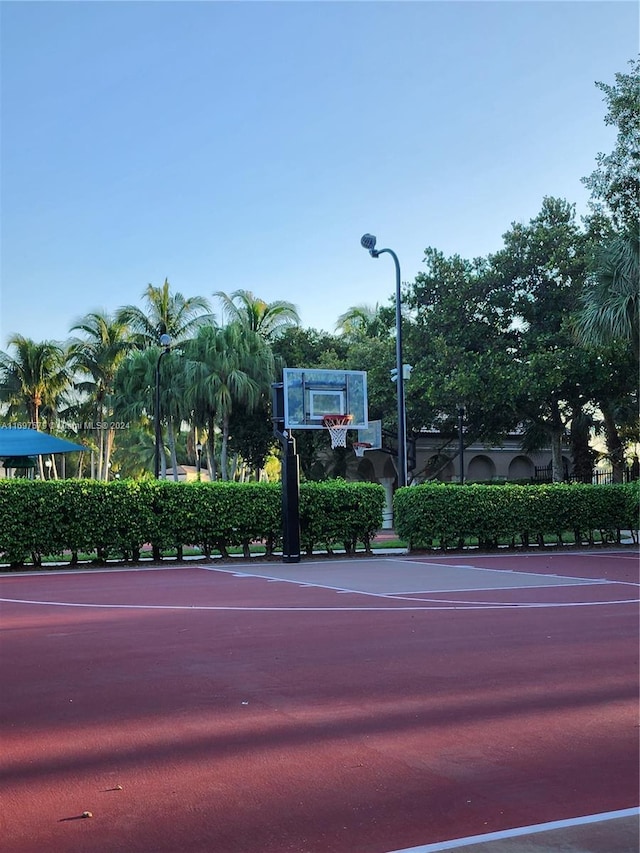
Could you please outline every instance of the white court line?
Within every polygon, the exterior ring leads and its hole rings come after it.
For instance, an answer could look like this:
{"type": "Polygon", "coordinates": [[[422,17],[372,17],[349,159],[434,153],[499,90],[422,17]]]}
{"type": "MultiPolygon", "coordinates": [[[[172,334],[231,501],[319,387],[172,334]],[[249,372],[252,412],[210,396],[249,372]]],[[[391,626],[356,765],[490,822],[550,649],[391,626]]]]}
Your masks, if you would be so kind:
{"type": "MultiPolygon", "coordinates": [[[[546,577],[550,577],[572,581],[572,585],[587,584],[610,583],[612,581],[597,579],[591,579],[569,576],[531,571],[523,571],[512,569],[498,569],[490,567],[478,567],[464,564],[447,564],[432,562],[420,563],[429,567],[446,568],[455,568],[473,571],[484,572],[500,572],[501,574],[524,575],[528,575],[542,578],[546,577]]],[[[410,560],[395,560],[392,562],[415,562],[410,560]]],[[[499,589],[502,587],[495,587],[499,589]]]]}
{"type": "MultiPolygon", "coordinates": [[[[419,601],[441,603],[440,606],[415,605],[411,606],[401,605],[389,607],[377,606],[343,607],[319,606],[254,606],[232,605],[159,605],[70,602],[0,598],[0,603],[101,609],[188,611],[227,611],[250,612],[384,612],[389,613],[407,611],[441,611],[497,610],[516,609],[520,610],[569,607],[602,606],[620,604],[637,604],[638,600],[628,600],[556,603],[510,603],[474,602],[439,599],[416,599],[419,601]]],[[[376,596],[389,601],[397,600],[388,595],[376,596]]],[[[397,599],[401,600],[417,600],[415,599],[397,599]]]]}
{"type": "Polygon", "coordinates": [[[531,835],[559,829],[567,829],[590,824],[599,823],[640,815],[640,808],[630,808],[621,810],[551,822],[457,839],[449,841],[439,842],[394,851],[390,853],[443,853],[443,851],[454,850],[469,846],[531,835]]]}
{"type": "Polygon", "coordinates": [[[54,576],[96,574],[130,573],[141,572],[168,571],[181,571],[189,569],[195,569],[199,566],[185,565],[148,566],[108,567],[103,566],[94,568],[60,569],[51,570],[47,569],[35,569],[28,571],[17,572],[11,571],[6,572],[0,569],[0,581],[26,577],[37,578],[44,578],[54,576]]]}
{"type": "Polygon", "coordinates": [[[503,605],[499,607],[481,605],[477,607],[461,606],[447,606],[441,607],[431,606],[365,607],[323,607],[293,606],[273,606],[193,605],[156,605],[134,604],[108,604],[31,600],[0,598],[0,603],[81,608],[106,609],[141,610],[194,611],[228,611],[251,612],[387,612],[406,611],[473,610],[500,609],[503,605]]]}
{"type": "MultiPolygon", "coordinates": [[[[505,551],[468,553],[469,557],[473,559],[527,559],[544,557],[548,558],[561,557],[611,557],[631,559],[637,559],[639,554],[633,554],[631,547],[627,550],[612,550],[570,551],[571,546],[563,546],[568,549],[564,551],[554,547],[547,551],[532,552],[505,551]]],[[[428,559],[428,553],[416,553],[402,555],[403,559],[417,560],[428,559]]],[[[449,559],[455,559],[461,556],[459,552],[450,555],[449,559]]],[[[441,557],[447,559],[447,554],[440,554],[441,557]]],[[[640,553],[640,546],[635,546],[636,550],[640,553]]]]}
{"type": "MultiPolygon", "coordinates": [[[[304,581],[299,578],[285,578],[275,575],[244,573],[238,573],[236,569],[232,570],[215,566],[197,566],[201,570],[214,572],[229,573],[236,577],[248,577],[266,580],[270,582],[280,582],[331,590],[343,593],[384,597],[399,595],[426,593],[479,591],[476,587],[462,588],[455,590],[449,588],[443,589],[415,590],[397,593],[374,592],[308,581],[304,581]]],[[[617,583],[603,579],[592,579],[558,575],[553,575],[554,578],[570,581],[568,584],[548,584],[542,583],[538,584],[501,587],[497,586],[488,587],[486,591],[495,590],[553,588],[564,586],[581,586],[617,583]]],[[[473,566],[430,563],[429,565],[444,568],[455,568],[485,572],[490,571],[504,573],[503,570],[489,569],[478,569],[473,566]]],[[[550,576],[533,572],[521,573],[513,572],[513,575],[526,574],[543,579],[550,576]]],[[[383,560],[377,562],[403,562],[383,560]]]]}
{"type": "MultiPolygon", "coordinates": [[[[450,599],[408,598],[405,593],[379,593],[316,583],[302,582],[298,579],[283,578],[275,576],[246,574],[242,576],[276,582],[280,582],[333,591],[339,594],[354,594],[399,601],[403,600],[430,603],[436,603],[440,601],[444,604],[461,605],[451,609],[471,609],[544,608],[590,606],[600,606],[614,604],[638,603],[636,599],[608,601],[555,603],[547,602],[490,602],[450,599]]],[[[605,580],[593,581],[589,579],[568,578],[571,584],[542,584],[530,586],[504,587],[489,587],[485,591],[532,589],[552,589],[570,586],[583,586],[609,584],[613,583],[605,580]]],[[[480,592],[476,588],[453,590],[449,589],[424,591],[429,593],[480,592]]],[[[198,566],[201,570],[236,574],[230,570],[213,566],[198,566]]],[[[458,568],[469,568],[464,565],[458,568]]]]}
{"type": "MultiPolygon", "coordinates": [[[[615,582],[604,581],[600,580],[594,581],[580,580],[573,583],[530,584],[513,586],[494,586],[483,588],[472,587],[456,588],[417,590],[402,591],[389,593],[383,595],[396,596],[404,596],[434,593],[473,592],[486,591],[514,591],[532,589],[563,589],[567,587],[578,587],[610,585],[615,584],[615,582]]],[[[629,585],[636,586],[634,583],[629,585]]]]}
{"type": "MultiPolygon", "coordinates": [[[[640,599],[632,599],[586,602],[499,602],[458,599],[447,599],[415,598],[393,593],[381,596],[391,600],[423,602],[435,602],[452,603],[456,602],[466,605],[484,605],[496,607],[501,606],[505,608],[509,607],[522,609],[531,608],[551,608],[605,605],[607,604],[640,603],[640,599]]],[[[549,587],[518,587],[496,588],[516,591],[520,589],[550,589],[563,588],[563,584],[549,587]]],[[[475,589],[467,591],[479,592],[484,591],[475,589]]],[[[489,588],[486,592],[494,591],[494,588],[489,588]]],[[[455,590],[446,590],[442,592],[455,592],[455,590]]],[[[587,586],[587,583],[575,586],[587,586]]]]}
{"type": "MultiPolygon", "coordinates": [[[[305,583],[307,587],[325,589],[339,593],[369,596],[390,601],[413,601],[435,606],[425,606],[421,605],[388,607],[346,607],[272,606],[258,607],[254,606],[158,605],[132,605],[62,602],[0,598],[0,602],[22,604],[113,609],[189,610],[256,612],[346,612],[433,611],[444,610],[461,611],[466,610],[531,609],[569,607],[602,606],[621,604],[638,603],[636,599],[587,602],[548,603],[516,602],[490,602],[474,600],[411,598],[392,593],[378,593],[333,586],[305,583]]],[[[112,570],[105,569],[76,570],[46,573],[69,575],[100,572],[108,574],[112,571],[169,571],[175,568],[181,572],[185,567],[228,574],[238,577],[254,578],[301,585],[299,580],[259,574],[255,575],[238,571],[239,567],[225,568],[214,566],[184,566],[166,567],[135,567],[112,570]]],[[[43,576],[40,571],[26,575],[39,577],[43,576]]],[[[573,585],[580,586],[589,585],[590,581],[573,585]]],[[[380,562],[398,562],[384,558],[380,562]]],[[[360,564],[359,560],[345,561],[360,564]]],[[[509,587],[505,589],[518,589],[518,587],[509,587]]],[[[479,590],[458,590],[462,592],[479,590]]],[[[532,588],[550,588],[545,586],[532,588]]],[[[318,561],[321,565],[326,561],[318,561]]]]}

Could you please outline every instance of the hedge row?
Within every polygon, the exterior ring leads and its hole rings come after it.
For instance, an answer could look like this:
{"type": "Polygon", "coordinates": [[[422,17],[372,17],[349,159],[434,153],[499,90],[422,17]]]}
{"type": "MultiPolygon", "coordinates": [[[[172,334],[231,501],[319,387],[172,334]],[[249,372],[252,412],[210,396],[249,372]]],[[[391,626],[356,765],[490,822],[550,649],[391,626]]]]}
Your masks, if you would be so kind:
{"type": "Polygon", "coordinates": [[[534,543],[544,544],[545,537],[554,536],[561,545],[567,532],[576,544],[594,543],[594,533],[598,530],[602,542],[620,542],[620,530],[638,530],[640,495],[639,482],[620,485],[555,484],[551,485],[467,485],[428,484],[398,490],[394,498],[395,528],[398,535],[408,541],[411,550],[458,547],[469,537],[476,538],[480,547],[496,547],[500,544],[527,546],[534,543]]]}
{"type": "MultiPolygon", "coordinates": [[[[89,480],[33,481],[0,479],[0,561],[17,567],[28,562],[40,566],[43,557],[56,557],[76,563],[79,553],[94,554],[100,562],[110,558],[138,561],[143,545],[151,545],[156,559],[164,551],[173,551],[180,559],[184,546],[198,546],[208,557],[215,551],[226,557],[230,547],[241,547],[248,557],[250,543],[262,543],[267,556],[279,547],[282,536],[280,484],[256,483],[252,484],[154,481],[123,481],[104,483],[89,480]]],[[[332,481],[328,483],[305,483],[300,490],[301,544],[308,554],[319,545],[329,549],[337,545],[351,552],[357,541],[363,542],[368,550],[370,539],[381,526],[384,501],[384,487],[375,484],[332,481]]]]}

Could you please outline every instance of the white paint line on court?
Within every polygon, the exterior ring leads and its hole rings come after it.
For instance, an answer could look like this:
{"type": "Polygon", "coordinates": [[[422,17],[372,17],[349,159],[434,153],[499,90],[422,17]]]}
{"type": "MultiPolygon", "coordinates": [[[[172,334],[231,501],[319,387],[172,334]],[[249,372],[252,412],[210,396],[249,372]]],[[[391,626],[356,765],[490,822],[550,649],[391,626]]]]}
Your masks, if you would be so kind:
{"type": "MultiPolygon", "coordinates": [[[[630,599],[610,601],[578,602],[493,602],[489,601],[485,602],[473,600],[454,599],[414,598],[398,594],[392,593],[382,596],[390,600],[424,602],[436,602],[451,603],[455,602],[467,605],[478,605],[483,604],[494,607],[501,606],[505,608],[509,607],[522,609],[529,608],[551,608],[570,607],[593,606],[597,605],[631,603],[633,604],[640,603],[640,599],[630,599]]],[[[528,589],[530,587],[507,587],[506,590],[528,589]]],[[[561,588],[559,586],[547,587],[553,589],[561,588]]],[[[456,590],[444,590],[441,592],[452,592],[456,590]]],[[[469,591],[475,592],[483,590],[474,589],[469,591]]],[[[484,591],[494,591],[493,587],[484,591]]]]}
{"type": "MultiPolygon", "coordinates": [[[[578,551],[568,550],[573,546],[563,546],[567,551],[560,550],[555,546],[548,550],[524,552],[512,551],[480,552],[476,553],[466,552],[471,559],[518,559],[525,560],[543,557],[551,559],[558,557],[611,557],[631,559],[637,559],[640,555],[640,549],[637,545],[635,554],[630,548],[626,550],[582,550],[578,551]]],[[[419,560],[428,558],[428,552],[419,553],[415,552],[398,556],[398,560],[419,560]]],[[[450,560],[462,556],[458,553],[450,555],[450,560]]],[[[448,555],[441,555],[446,559],[448,555]]]]}
{"type": "MultiPolygon", "coordinates": [[[[254,606],[158,605],[131,605],[61,602],[0,598],[0,602],[21,604],[122,609],[183,610],[233,611],[246,612],[355,612],[361,611],[382,612],[396,611],[479,610],[529,609],[603,606],[640,603],[637,599],[584,602],[547,603],[541,602],[491,602],[472,600],[417,598],[403,597],[402,593],[380,593],[312,583],[300,584],[298,579],[274,577],[260,574],[238,573],[236,569],[213,566],[192,566],[202,570],[225,573],[237,577],[292,583],[302,586],[331,590],[341,594],[363,595],[390,601],[408,601],[415,602],[414,606],[378,607],[352,607],[272,606],[258,607],[254,606]]],[[[27,573],[28,577],[45,577],[50,574],[75,575],[79,574],[108,573],[113,571],[138,572],[182,570],[187,567],[133,567],[113,570],[103,569],[77,570],[41,573],[27,573]]],[[[506,589],[522,589],[530,587],[507,587],[506,589]]],[[[460,590],[460,592],[479,591],[476,589],[460,590]]],[[[24,576],[13,572],[11,577],[24,576]]],[[[452,592],[455,590],[447,589],[439,592],[452,592]]],[[[345,562],[360,563],[354,560],[345,562]]]]}
{"type": "MultiPolygon", "coordinates": [[[[554,575],[532,572],[523,572],[486,568],[481,568],[465,565],[434,563],[419,563],[419,565],[429,568],[459,569],[486,573],[488,572],[502,575],[507,574],[517,577],[528,577],[540,579],[541,583],[511,587],[490,587],[490,589],[533,588],[552,586],[564,586],[560,584],[546,584],[542,581],[550,577],[560,580],[567,580],[569,585],[587,585],[610,584],[616,582],[600,579],[594,579],[560,575],[554,575]]],[[[359,594],[380,595],[385,595],[385,593],[376,593],[309,581],[303,581],[299,578],[283,577],[277,575],[257,574],[245,575],[266,580],[309,585],[326,589],[359,594]]],[[[237,574],[229,569],[212,566],[199,566],[198,568],[207,571],[237,574]]],[[[424,590],[425,592],[443,592],[452,591],[450,587],[443,590],[424,590]]],[[[302,571],[309,565],[317,565],[319,564],[299,564],[302,571]]],[[[459,591],[467,591],[476,587],[462,587],[459,591]]],[[[348,561],[343,561],[338,565],[343,565],[348,561]]],[[[405,561],[389,561],[394,563],[405,561]]],[[[377,562],[387,562],[385,559],[377,562]]],[[[423,590],[414,590],[421,593],[423,590]]]]}
{"type": "Polygon", "coordinates": [[[0,598],[0,603],[80,608],[105,609],[173,611],[227,611],[250,612],[370,612],[422,611],[443,610],[469,610],[500,609],[495,607],[485,607],[449,606],[439,607],[418,605],[414,606],[382,607],[341,607],[273,606],[191,605],[164,605],[89,603],[14,599],[0,598]]]}
{"type": "MultiPolygon", "coordinates": [[[[366,591],[325,584],[303,581],[299,578],[285,578],[274,576],[261,574],[246,575],[244,576],[273,582],[289,583],[299,586],[305,586],[311,588],[324,589],[344,594],[364,595],[379,598],[387,598],[389,594],[385,593],[366,591]]],[[[216,572],[229,573],[229,570],[212,566],[203,566],[202,569],[206,571],[216,572]]]]}
{"type": "MultiPolygon", "coordinates": [[[[517,576],[525,576],[541,578],[547,578],[551,577],[571,581],[570,585],[589,584],[612,583],[610,581],[599,579],[591,579],[547,573],[527,572],[511,569],[498,569],[490,567],[479,567],[468,565],[461,565],[448,563],[422,562],[420,565],[437,568],[461,569],[478,572],[491,573],[509,574],[517,576]]],[[[406,562],[414,562],[412,561],[403,561],[406,562]]]]}
{"type": "Polygon", "coordinates": [[[581,580],[578,582],[565,584],[557,583],[522,584],[506,586],[476,587],[461,587],[455,588],[449,587],[442,589],[412,590],[388,593],[382,594],[389,597],[399,597],[412,595],[460,592],[495,591],[506,591],[510,590],[515,591],[530,589],[559,589],[576,586],[580,587],[591,586],[602,586],[604,583],[610,585],[615,582],[601,581],[591,581],[581,580]]]}
{"type": "MultiPolygon", "coordinates": [[[[417,599],[426,602],[442,602],[440,606],[420,604],[412,606],[400,605],[391,607],[377,606],[335,606],[253,606],[231,605],[158,605],[136,604],[90,603],[0,598],[0,603],[80,608],[136,610],[175,611],[226,611],[249,612],[384,612],[389,613],[407,611],[466,611],[473,610],[542,609],[547,608],[605,606],[620,604],[638,604],[638,600],[554,603],[516,603],[458,602],[454,600],[417,599]]],[[[392,602],[393,596],[378,596],[392,602]]]]}
{"type": "MultiPolygon", "coordinates": [[[[299,578],[285,578],[261,574],[249,576],[255,578],[265,580],[270,583],[277,582],[290,583],[302,587],[324,589],[341,594],[362,595],[393,600],[403,600],[432,603],[436,603],[440,600],[446,603],[456,603],[456,599],[405,598],[405,596],[424,594],[435,594],[461,592],[476,592],[481,591],[476,587],[464,587],[407,591],[398,593],[394,592],[375,592],[337,586],[315,582],[303,581],[299,578]]],[[[522,584],[515,586],[495,586],[483,588],[483,591],[502,591],[532,589],[551,589],[569,586],[580,586],[610,584],[612,582],[606,581],[556,576],[557,578],[568,580],[567,584],[550,583],[522,584]]],[[[570,603],[554,605],[550,603],[487,602],[490,606],[514,607],[541,606],[577,606],[584,603],[570,603]]],[[[201,568],[207,571],[229,573],[230,570],[216,567],[202,566],[201,568]]],[[[475,606],[483,606],[485,602],[476,601],[470,602],[460,602],[462,604],[471,604],[475,606]]],[[[525,573],[542,580],[549,576],[530,573],[525,573]]],[[[432,564],[445,568],[474,568],[463,566],[443,566],[439,564],[432,564]]],[[[608,602],[588,602],[587,604],[604,604],[608,602]]]]}
{"type": "Polygon", "coordinates": [[[585,825],[606,822],[635,816],[640,814],[640,808],[630,808],[621,810],[557,821],[479,835],[442,842],[438,842],[400,850],[391,851],[391,853],[443,853],[443,851],[454,850],[469,846],[527,836],[544,832],[561,829],[568,829],[585,825]]]}
{"type": "Polygon", "coordinates": [[[189,565],[173,565],[161,566],[156,565],[152,566],[105,567],[66,569],[51,570],[47,569],[34,569],[29,571],[17,572],[0,572],[0,580],[8,580],[27,577],[34,578],[44,578],[55,576],[97,574],[132,573],[162,571],[183,571],[198,568],[197,566],[189,565]]]}

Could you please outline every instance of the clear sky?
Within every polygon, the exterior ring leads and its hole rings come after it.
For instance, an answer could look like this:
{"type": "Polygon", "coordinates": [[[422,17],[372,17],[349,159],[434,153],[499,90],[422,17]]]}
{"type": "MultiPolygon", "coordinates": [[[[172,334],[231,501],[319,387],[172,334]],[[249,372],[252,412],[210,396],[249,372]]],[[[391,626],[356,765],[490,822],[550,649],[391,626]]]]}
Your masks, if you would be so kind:
{"type": "Polygon", "coordinates": [[[564,196],[584,213],[588,196],[579,179],[594,170],[596,153],[613,149],[615,131],[604,124],[605,105],[595,80],[611,83],[638,51],[638,5],[634,2],[264,2],[24,2],[1,2],[2,144],[0,348],[14,332],[39,340],[67,338],[72,322],[89,311],[139,303],[146,284],[161,285],[166,277],[185,296],[246,288],[267,301],[286,299],[297,305],[304,326],[333,331],[338,316],[354,304],[388,304],[396,285],[390,256],[372,260],[358,243],[368,231],[399,255],[404,282],[419,273],[427,245],[471,258],[497,250],[510,223],[535,217],[545,195],[564,196]]]}

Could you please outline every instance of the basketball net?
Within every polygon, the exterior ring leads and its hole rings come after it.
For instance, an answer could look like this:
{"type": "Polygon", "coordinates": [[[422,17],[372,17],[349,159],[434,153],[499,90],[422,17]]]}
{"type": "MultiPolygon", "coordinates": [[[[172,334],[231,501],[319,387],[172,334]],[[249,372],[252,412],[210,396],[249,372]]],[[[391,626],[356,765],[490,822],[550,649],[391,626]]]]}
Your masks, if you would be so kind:
{"type": "Polygon", "coordinates": [[[334,449],[338,447],[346,447],[346,435],[353,418],[351,414],[344,415],[325,415],[322,420],[323,425],[329,432],[331,443],[331,447],[334,449]]]}
{"type": "Polygon", "coordinates": [[[364,452],[372,447],[371,443],[365,442],[354,442],[352,446],[357,457],[364,457],[364,452]]]}

